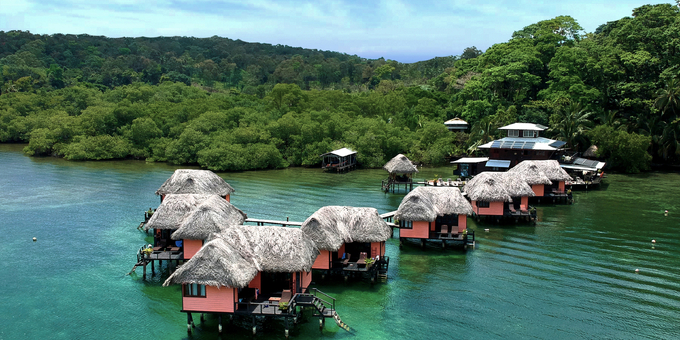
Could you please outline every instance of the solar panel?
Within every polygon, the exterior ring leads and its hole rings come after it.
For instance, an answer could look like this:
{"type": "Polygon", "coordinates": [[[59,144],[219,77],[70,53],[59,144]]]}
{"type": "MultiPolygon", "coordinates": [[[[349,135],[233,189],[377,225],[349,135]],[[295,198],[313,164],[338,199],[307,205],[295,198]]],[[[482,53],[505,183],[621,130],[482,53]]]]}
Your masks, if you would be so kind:
{"type": "Polygon", "coordinates": [[[511,148],[514,143],[513,141],[505,141],[501,146],[501,148],[507,149],[511,148]]]}
{"type": "Polygon", "coordinates": [[[517,141],[510,147],[513,149],[522,149],[523,146],[525,142],[517,141]]]}
{"type": "Polygon", "coordinates": [[[598,164],[599,163],[598,161],[590,160],[582,158],[576,158],[573,163],[579,165],[583,165],[589,167],[595,168],[598,164]]]}
{"type": "Polygon", "coordinates": [[[527,142],[523,145],[522,149],[533,149],[535,144],[537,143],[534,142],[527,142]]]}
{"type": "Polygon", "coordinates": [[[555,141],[548,145],[555,148],[559,148],[565,145],[567,143],[563,141],[555,141]]]}
{"type": "Polygon", "coordinates": [[[500,148],[500,147],[503,142],[499,140],[492,142],[491,148],[500,148]]]}

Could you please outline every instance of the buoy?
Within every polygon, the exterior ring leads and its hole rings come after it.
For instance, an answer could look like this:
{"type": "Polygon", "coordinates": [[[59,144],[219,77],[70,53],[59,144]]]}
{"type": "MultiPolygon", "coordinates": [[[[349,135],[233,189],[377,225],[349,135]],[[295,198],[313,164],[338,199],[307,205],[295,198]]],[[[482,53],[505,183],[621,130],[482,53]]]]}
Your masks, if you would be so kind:
{"type": "Polygon", "coordinates": [[[36,242],[37,240],[37,238],[35,237],[33,237],[33,241],[36,242]]]}
{"type": "Polygon", "coordinates": [[[639,269],[635,269],[635,272],[638,273],[639,271],[639,269]]]}
{"type": "Polygon", "coordinates": [[[650,242],[655,243],[656,243],[656,240],[654,239],[650,242]]]}
{"type": "Polygon", "coordinates": [[[665,210],[664,215],[667,216],[668,216],[668,210],[665,210]]]}
{"type": "Polygon", "coordinates": [[[486,228],[488,229],[484,229],[485,232],[489,232],[490,229],[486,228]]]}

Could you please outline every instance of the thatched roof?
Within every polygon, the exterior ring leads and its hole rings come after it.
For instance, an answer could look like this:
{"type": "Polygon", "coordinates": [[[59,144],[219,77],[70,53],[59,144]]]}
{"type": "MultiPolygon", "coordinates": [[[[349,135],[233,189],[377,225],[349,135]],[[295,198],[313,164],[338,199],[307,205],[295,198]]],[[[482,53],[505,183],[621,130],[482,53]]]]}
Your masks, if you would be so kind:
{"type": "Polygon", "coordinates": [[[510,202],[512,197],[531,196],[536,196],[530,186],[518,174],[503,172],[482,172],[467,182],[464,188],[465,192],[472,201],[499,201],[510,202]]]}
{"type": "Polygon", "coordinates": [[[437,187],[421,186],[408,193],[403,199],[395,215],[395,219],[406,221],[434,221],[439,216],[460,214],[471,215],[473,210],[469,202],[463,196],[458,188],[454,187],[437,187]]]}
{"type": "Polygon", "coordinates": [[[177,169],[174,173],[156,192],[157,195],[178,194],[215,194],[224,197],[234,192],[234,189],[223,179],[211,171],[207,170],[177,169]]]}
{"type": "Polygon", "coordinates": [[[204,202],[187,214],[181,223],[180,227],[171,235],[172,239],[177,240],[181,239],[206,240],[213,233],[219,233],[225,228],[235,225],[239,225],[243,223],[247,217],[245,213],[232,205],[222,197],[215,195],[210,195],[204,202]]]}
{"type": "Polygon", "coordinates": [[[247,286],[257,274],[258,270],[252,262],[245,258],[235,249],[231,246],[222,237],[216,237],[206,244],[187,262],[181,266],[164,282],[163,286],[167,286],[171,284],[198,284],[218,287],[222,286],[236,288],[242,288],[247,286]]]}
{"type": "Polygon", "coordinates": [[[238,251],[241,256],[252,262],[259,271],[270,272],[285,272],[310,271],[319,251],[313,241],[304,234],[301,229],[270,226],[240,226],[229,227],[219,235],[224,238],[226,243],[238,251]]]}
{"type": "Polygon", "coordinates": [[[303,224],[301,229],[316,245],[320,249],[336,251],[345,243],[360,242],[382,242],[388,240],[392,234],[391,228],[387,224],[380,216],[376,208],[362,208],[342,206],[327,206],[321,208],[309,217],[303,224]]]}
{"type": "Polygon", "coordinates": [[[180,228],[189,214],[202,205],[204,210],[213,210],[217,212],[225,218],[225,222],[231,224],[240,224],[246,217],[244,213],[233,206],[222,197],[217,195],[179,194],[168,194],[145,226],[145,230],[154,229],[168,229],[172,230],[180,228]],[[241,221],[238,223],[234,222],[241,221]]]}
{"type": "Polygon", "coordinates": [[[418,172],[417,168],[407,157],[402,154],[399,154],[393,158],[383,166],[383,170],[384,169],[390,173],[400,173],[405,174],[416,173],[418,172]]]}
{"type": "Polygon", "coordinates": [[[552,181],[563,181],[572,180],[571,176],[562,168],[557,160],[533,160],[535,161],[530,161],[538,167],[538,169],[541,171],[552,181]]]}
{"type": "Polygon", "coordinates": [[[531,161],[524,160],[526,161],[521,162],[507,172],[510,173],[514,173],[518,175],[526,181],[530,185],[542,184],[547,185],[551,185],[552,183],[550,180],[536,164],[531,161]]]}
{"type": "Polygon", "coordinates": [[[592,145],[583,153],[583,157],[590,157],[594,158],[598,157],[597,154],[598,148],[596,145],[592,145]]]}

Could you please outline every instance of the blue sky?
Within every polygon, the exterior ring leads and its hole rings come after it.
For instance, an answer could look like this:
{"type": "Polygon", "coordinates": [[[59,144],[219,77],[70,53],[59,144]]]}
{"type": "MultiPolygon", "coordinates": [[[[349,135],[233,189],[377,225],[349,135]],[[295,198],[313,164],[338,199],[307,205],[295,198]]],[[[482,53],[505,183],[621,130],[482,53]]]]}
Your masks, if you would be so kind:
{"type": "Polygon", "coordinates": [[[440,56],[459,55],[465,47],[472,46],[484,50],[494,44],[507,41],[513,32],[533,23],[562,15],[569,15],[575,18],[587,32],[593,32],[600,24],[631,15],[633,9],[647,3],[671,3],[667,1],[615,0],[542,1],[534,0],[499,1],[485,0],[455,0],[427,1],[405,0],[318,0],[314,1],[262,0],[244,1],[226,0],[0,0],[0,30],[26,30],[40,34],[60,33],[102,35],[111,37],[164,36],[185,36],[208,37],[215,35],[252,42],[260,42],[336,51],[372,58],[384,57],[402,62],[414,62],[440,56]]]}

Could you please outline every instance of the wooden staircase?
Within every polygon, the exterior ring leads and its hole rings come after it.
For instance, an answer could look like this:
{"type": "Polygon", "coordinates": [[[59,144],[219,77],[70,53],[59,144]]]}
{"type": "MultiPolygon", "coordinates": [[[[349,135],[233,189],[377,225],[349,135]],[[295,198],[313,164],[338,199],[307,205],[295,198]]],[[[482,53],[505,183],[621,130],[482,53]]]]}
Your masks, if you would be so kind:
{"type": "Polygon", "coordinates": [[[314,307],[318,313],[313,315],[325,318],[332,318],[339,327],[349,332],[352,329],[345,323],[342,320],[335,310],[335,298],[332,297],[313,287],[311,291],[316,294],[297,294],[296,299],[295,298],[297,305],[314,307]],[[332,301],[332,302],[327,301],[318,296],[320,295],[332,301]]]}

